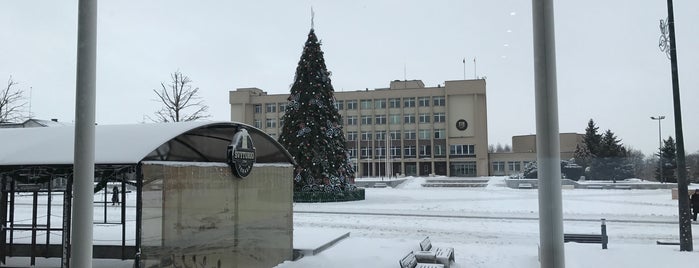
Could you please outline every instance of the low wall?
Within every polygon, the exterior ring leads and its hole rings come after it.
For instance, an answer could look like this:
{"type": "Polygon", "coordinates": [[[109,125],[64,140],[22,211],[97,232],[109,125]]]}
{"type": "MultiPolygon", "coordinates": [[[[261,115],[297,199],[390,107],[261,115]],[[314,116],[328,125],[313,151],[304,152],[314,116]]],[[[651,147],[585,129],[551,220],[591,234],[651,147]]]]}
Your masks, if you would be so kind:
{"type": "MultiPolygon", "coordinates": [[[[663,184],[657,183],[637,183],[619,182],[615,183],[609,182],[600,182],[588,181],[584,183],[580,183],[569,179],[561,179],[562,188],[566,189],[570,189],[571,185],[575,189],[644,189],[648,190],[659,189],[668,189],[677,188],[676,184],[667,183],[663,184]]],[[[504,179],[508,188],[538,188],[538,179],[504,179]]],[[[675,195],[672,196],[676,199],[675,195]]]]}
{"type": "Polygon", "coordinates": [[[378,183],[383,183],[387,185],[388,187],[392,187],[393,188],[402,183],[407,179],[395,179],[393,180],[355,180],[355,184],[357,187],[372,188],[378,183]]]}

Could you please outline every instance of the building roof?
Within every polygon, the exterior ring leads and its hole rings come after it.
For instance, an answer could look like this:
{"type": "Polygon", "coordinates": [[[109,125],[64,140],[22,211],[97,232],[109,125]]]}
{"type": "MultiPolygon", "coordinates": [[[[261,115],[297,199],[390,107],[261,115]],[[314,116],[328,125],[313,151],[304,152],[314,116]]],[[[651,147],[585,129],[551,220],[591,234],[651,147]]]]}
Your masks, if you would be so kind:
{"type": "Polygon", "coordinates": [[[17,128],[40,127],[46,127],[65,126],[74,125],[71,123],[58,122],[56,119],[49,120],[33,119],[29,119],[21,123],[11,122],[0,122],[0,128],[17,128]]]}
{"type": "MultiPolygon", "coordinates": [[[[247,129],[257,150],[256,163],[293,163],[292,157],[288,153],[278,142],[260,130],[244,124],[231,122],[183,122],[179,123],[168,123],[121,125],[95,125],[95,164],[135,164],[145,160],[205,162],[226,162],[226,152],[233,136],[240,127],[247,129]]],[[[54,127],[0,129],[0,140],[3,144],[0,153],[0,166],[31,165],[72,165],[74,160],[74,126],[58,126],[54,127]]]]}

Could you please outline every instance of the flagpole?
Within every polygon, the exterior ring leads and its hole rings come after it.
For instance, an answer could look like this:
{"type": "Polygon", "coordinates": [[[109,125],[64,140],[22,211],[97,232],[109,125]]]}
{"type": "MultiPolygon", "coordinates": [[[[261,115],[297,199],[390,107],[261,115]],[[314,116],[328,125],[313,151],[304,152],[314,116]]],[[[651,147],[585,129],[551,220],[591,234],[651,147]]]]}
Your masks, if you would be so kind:
{"type": "Polygon", "coordinates": [[[466,80],[466,71],[465,58],[463,58],[463,76],[464,78],[462,79],[466,80]]]}
{"type": "Polygon", "coordinates": [[[474,56],[474,62],[473,60],[474,64],[474,79],[477,79],[477,70],[476,72],[477,68],[476,59],[474,56]]]}

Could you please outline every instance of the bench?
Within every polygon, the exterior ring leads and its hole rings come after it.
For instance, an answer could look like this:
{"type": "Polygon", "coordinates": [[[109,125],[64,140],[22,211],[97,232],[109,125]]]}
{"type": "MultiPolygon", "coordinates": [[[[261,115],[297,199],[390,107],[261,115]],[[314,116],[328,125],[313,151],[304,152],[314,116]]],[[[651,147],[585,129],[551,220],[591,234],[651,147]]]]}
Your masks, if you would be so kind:
{"type": "Polygon", "coordinates": [[[416,258],[416,257],[412,251],[408,254],[399,261],[399,263],[401,268],[442,268],[445,266],[441,264],[427,263],[419,263],[416,258]]]}
{"type": "Polygon", "coordinates": [[[433,247],[430,239],[428,235],[427,237],[420,242],[421,256],[423,252],[434,252],[436,262],[444,265],[444,267],[449,267],[451,262],[453,262],[455,258],[454,255],[454,248],[450,247],[433,247]]]}
{"type": "Polygon", "coordinates": [[[601,234],[564,234],[564,242],[591,243],[597,243],[602,244],[602,249],[607,249],[608,240],[608,236],[607,236],[605,219],[601,219],[602,224],[601,225],[601,234]]]}
{"type": "Polygon", "coordinates": [[[612,188],[617,189],[630,190],[631,188],[631,186],[627,185],[616,185],[612,188]]]}
{"type": "Polygon", "coordinates": [[[375,188],[385,188],[389,186],[385,183],[376,183],[372,186],[375,188]]]}
{"type": "Polygon", "coordinates": [[[519,183],[518,186],[519,189],[532,189],[533,187],[534,186],[530,183],[519,183]]]}

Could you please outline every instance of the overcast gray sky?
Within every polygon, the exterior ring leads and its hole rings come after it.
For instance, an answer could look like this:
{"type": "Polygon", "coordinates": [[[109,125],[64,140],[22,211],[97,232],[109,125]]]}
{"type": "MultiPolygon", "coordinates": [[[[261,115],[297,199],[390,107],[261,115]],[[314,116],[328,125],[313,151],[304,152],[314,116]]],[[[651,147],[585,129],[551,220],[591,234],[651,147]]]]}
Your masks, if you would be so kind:
{"type": "MultiPolygon", "coordinates": [[[[192,79],[210,108],[213,120],[230,120],[228,92],[241,87],[258,87],[270,93],[288,93],[310,24],[311,5],[315,11],[315,26],[336,91],[387,87],[391,80],[406,78],[423,80],[428,87],[464,77],[464,57],[467,80],[474,77],[473,57],[477,58],[477,76],[487,76],[489,144],[510,144],[512,135],[534,134],[535,130],[531,1],[519,0],[392,1],[372,0],[330,1],[230,1],[123,0],[98,2],[97,120],[99,124],[139,123],[159,108],[152,91],[170,79],[170,73],[178,69],[192,79]]],[[[662,125],[663,137],[674,136],[670,62],[658,49],[659,19],[667,17],[666,1],[606,0],[555,1],[557,63],[560,131],[583,133],[588,120],[594,118],[601,130],[612,129],[625,144],[649,154],[658,150],[658,125],[649,116],[665,115],[662,125]]],[[[0,44],[0,79],[5,83],[10,76],[27,92],[31,91],[31,112],[38,118],[74,121],[75,75],[77,29],[77,0],[59,1],[3,0],[0,4],[0,27],[3,40],[0,44]]],[[[699,2],[692,0],[674,0],[685,142],[687,152],[699,151],[699,74],[699,2]]]]}

